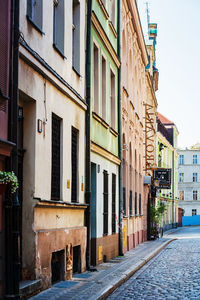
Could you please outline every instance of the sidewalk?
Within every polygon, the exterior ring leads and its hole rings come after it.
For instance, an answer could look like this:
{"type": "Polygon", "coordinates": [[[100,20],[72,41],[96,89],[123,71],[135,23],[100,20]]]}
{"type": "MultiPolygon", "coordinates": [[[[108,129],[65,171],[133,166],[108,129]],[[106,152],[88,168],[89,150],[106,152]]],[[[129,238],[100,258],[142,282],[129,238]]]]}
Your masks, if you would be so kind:
{"type": "MultiPolygon", "coordinates": [[[[135,248],[129,251],[122,257],[116,257],[111,260],[96,267],[97,271],[93,272],[85,272],[80,274],[76,274],[71,281],[63,281],[56,284],[47,290],[46,290],[31,298],[35,300],[37,299],[41,300],[46,299],[51,300],[58,299],[63,300],[70,299],[79,300],[79,299],[83,300],[87,299],[88,300],[103,299],[111,293],[112,291],[123,283],[152,258],[171,242],[174,240],[173,236],[169,237],[169,232],[166,232],[163,238],[153,241],[148,241],[143,243],[139,245],[135,248]]],[[[175,231],[178,229],[173,229],[175,230],[170,230],[170,233],[175,231]]]]}

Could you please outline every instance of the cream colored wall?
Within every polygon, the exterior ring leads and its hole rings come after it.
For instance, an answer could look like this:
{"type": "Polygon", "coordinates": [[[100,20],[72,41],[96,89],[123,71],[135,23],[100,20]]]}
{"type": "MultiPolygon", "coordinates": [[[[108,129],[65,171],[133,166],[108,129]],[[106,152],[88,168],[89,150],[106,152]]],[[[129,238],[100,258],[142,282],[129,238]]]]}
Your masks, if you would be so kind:
{"type": "Polygon", "coordinates": [[[35,50],[45,61],[77,91],[84,99],[85,77],[85,45],[86,37],[85,33],[86,7],[85,0],[80,1],[80,69],[80,73],[81,77],[79,78],[76,73],[72,69],[72,1],[65,1],[65,39],[64,54],[66,58],[64,60],[53,47],[53,1],[48,0],[43,2],[43,23],[42,30],[45,34],[42,34],[36,30],[30,22],[28,22],[26,17],[27,13],[27,1],[23,0],[24,1],[20,1],[20,30],[25,40],[31,48],[35,50]]]}
{"type": "MultiPolygon", "coordinates": [[[[51,122],[52,112],[62,119],[61,132],[62,130],[63,140],[61,137],[61,162],[61,186],[61,200],[67,202],[71,202],[71,189],[67,189],[67,180],[71,180],[71,126],[73,126],[79,130],[79,171],[78,182],[79,180],[78,198],[80,203],[84,203],[84,191],[81,191],[81,183],[84,183],[85,161],[85,110],[80,107],[62,93],[48,81],[47,81],[30,67],[21,60],[20,59],[19,76],[19,89],[31,97],[36,104],[36,116],[32,134],[35,135],[35,145],[29,149],[33,155],[32,164],[34,164],[35,170],[35,174],[30,175],[35,178],[33,197],[40,198],[46,200],[51,200],[51,122]],[[37,133],[37,119],[43,120],[47,119],[45,127],[45,136],[43,128],[43,133],[37,133]],[[46,90],[46,112],[45,114],[44,96],[45,88],[46,90]],[[44,84],[46,81],[46,89],[44,84]]],[[[30,176],[28,169],[26,174],[25,172],[24,176],[30,176]]]]}
{"type": "Polygon", "coordinates": [[[66,230],[72,228],[84,226],[84,210],[82,209],[76,209],[48,208],[37,208],[37,206],[34,210],[34,231],[42,230],[55,229],[65,228],[66,230]]]}

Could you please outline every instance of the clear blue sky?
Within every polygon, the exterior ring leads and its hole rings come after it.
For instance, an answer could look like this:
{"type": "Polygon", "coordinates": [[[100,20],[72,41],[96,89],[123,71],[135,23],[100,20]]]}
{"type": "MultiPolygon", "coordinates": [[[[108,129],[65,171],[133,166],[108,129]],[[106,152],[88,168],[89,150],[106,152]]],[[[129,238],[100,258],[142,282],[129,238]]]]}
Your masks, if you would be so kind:
{"type": "MultiPolygon", "coordinates": [[[[183,147],[190,146],[200,141],[200,0],[149,0],[150,18],[150,22],[158,24],[158,33],[156,50],[157,64],[159,71],[159,89],[156,93],[158,104],[158,111],[176,124],[179,131],[178,146],[183,147]]],[[[147,35],[147,21],[145,0],[137,0],[144,34],[147,35]]]]}

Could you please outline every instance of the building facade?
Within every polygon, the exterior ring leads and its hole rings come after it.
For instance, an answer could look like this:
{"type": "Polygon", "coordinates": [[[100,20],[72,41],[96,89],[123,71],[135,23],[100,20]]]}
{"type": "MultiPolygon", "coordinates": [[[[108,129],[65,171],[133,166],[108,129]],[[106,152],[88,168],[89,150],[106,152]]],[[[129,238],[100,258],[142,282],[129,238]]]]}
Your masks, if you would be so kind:
{"type": "Polygon", "coordinates": [[[163,114],[158,113],[157,118],[157,162],[158,168],[162,168],[171,169],[171,185],[170,189],[161,189],[159,197],[157,198],[158,202],[164,203],[166,206],[166,210],[162,219],[162,226],[164,231],[174,227],[178,225],[178,185],[177,176],[178,162],[177,145],[177,141],[178,131],[175,124],[162,115],[163,114]]]}
{"type": "Polygon", "coordinates": [[[200,189],[199,185],[200,179],[200,145],[196,144],[190,148],[187,148],[183,150],[179,149],[178,152],[179,157],[178,166],[178,188],[179,206],[183,211],[182,225],[200,225],[200,189]]]}
{"type": "Polygon", "coordinates": [[[71,1],[58,0],[50,1],[20,1],[20,27],[19,64],[19,161],[21,172],[20,179],[23,183],[23,189],[19,191],[22,221],[20,230],[21,234],[21,279],[25,280],[42,279],[42,288],[46,288],[57,281],[71,278],[73,273],[85,271],[86,267],[86,240],[85,211],[86,207],[84,194],[85,174],[85,112],[87,108],[85,98],[85,39],[86,1],[75,0],[71,1]]]}
{"type": "Polygon", "coordinates": [[[118,53],[119,24],[118,11],[119,1],[115,0],[110,1],[92,0],[91,25],[90,50],[91,69],[90,70],[90,119],[91,175],[91,264],[95,265],[119,255],[119,226],[116,225],[119,223],[119,167],[120,163],[119,154],[119,112],[118,99],[119,95],[118,90],[118,75],[120,64],[118,53]]]}
{"type": "Polygon", "coordinates": [[[143,214],[145,209],[143,177],[144,175],[144,132],[145,128],[144,115],[144,104],[146,100],[146,77],[145,68],[148,63],[148,56],[139,17],[136,1],[122,1],[121,17],[122,64],[121,68],[122,72],[121,79],[122,117],[122,143],[123,165],[123,251],[125,252],[136,246],[147,238],[144,232],[144,216],[143,214]]]}

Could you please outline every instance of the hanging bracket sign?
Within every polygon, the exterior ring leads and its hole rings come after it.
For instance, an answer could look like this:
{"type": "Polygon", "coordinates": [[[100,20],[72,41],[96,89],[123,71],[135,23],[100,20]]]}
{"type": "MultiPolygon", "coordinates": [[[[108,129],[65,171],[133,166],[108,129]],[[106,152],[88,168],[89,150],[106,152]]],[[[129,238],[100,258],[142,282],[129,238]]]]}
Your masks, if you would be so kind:
{"type": "Polygon", "coordinates": [[[154,181],[159,189],[171,189],[171,169],[160,168],[155,170],[154,171],[154,181]]]}

